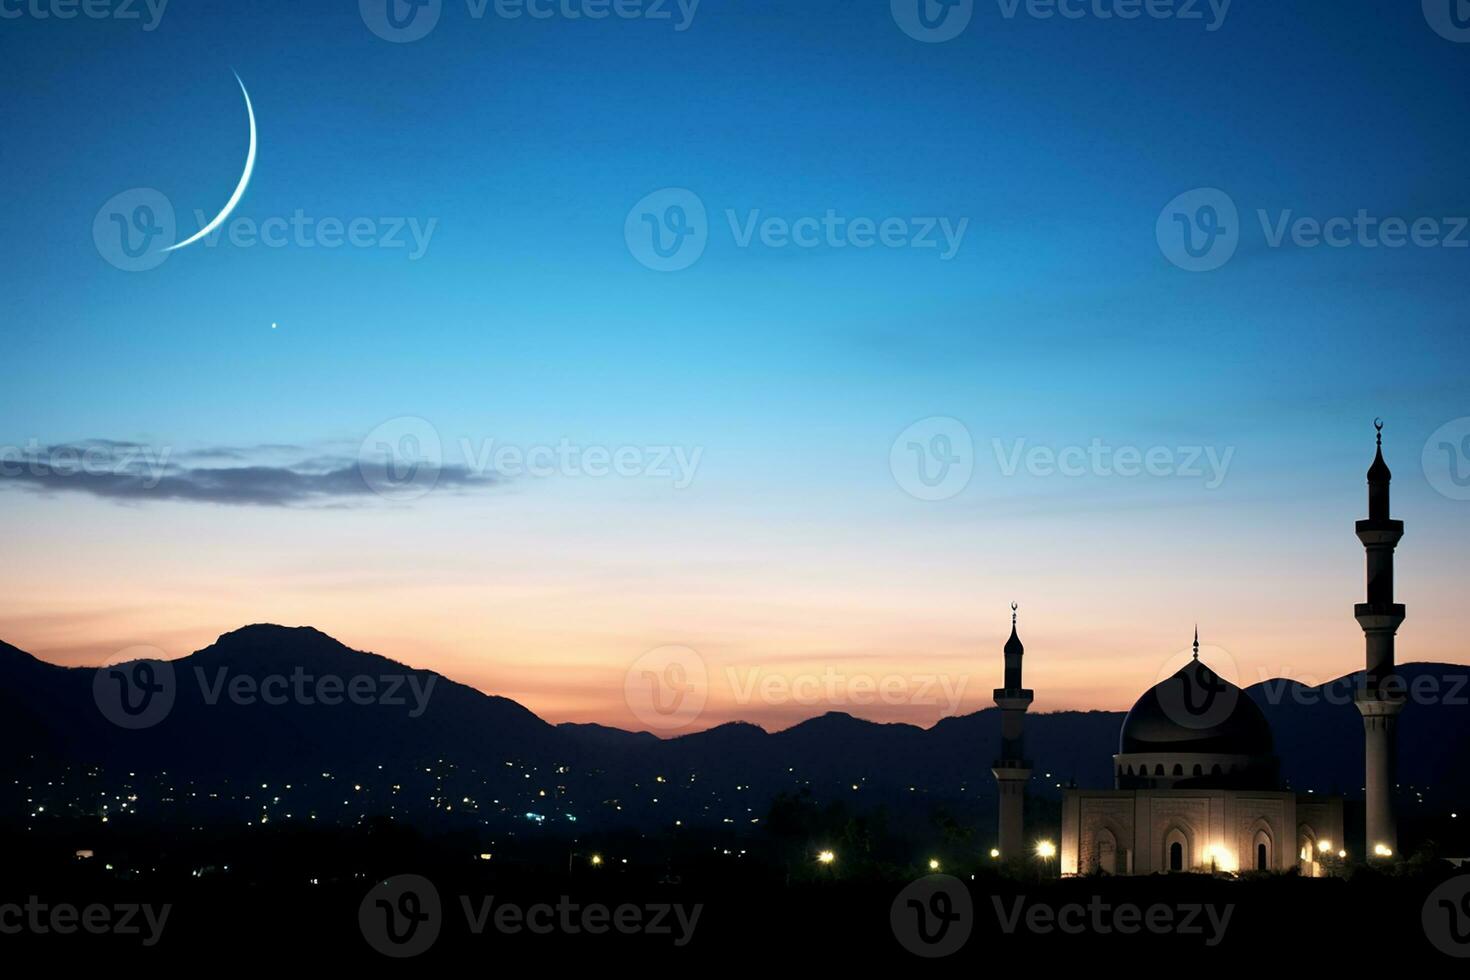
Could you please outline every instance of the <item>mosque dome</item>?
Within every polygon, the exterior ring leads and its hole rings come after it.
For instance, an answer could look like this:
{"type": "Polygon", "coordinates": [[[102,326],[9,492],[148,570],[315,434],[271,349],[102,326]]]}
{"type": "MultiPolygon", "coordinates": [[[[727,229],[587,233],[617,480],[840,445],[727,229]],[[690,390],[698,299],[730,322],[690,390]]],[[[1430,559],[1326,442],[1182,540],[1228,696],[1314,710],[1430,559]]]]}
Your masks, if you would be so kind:
{"type": "Polygon", "coordinates": [[[1270,756],[1274,748],[1269,724],[1258,705],[1238,687],[1218,675],[1197,658],[1144,693],[1129,711],[1121,730],[1119,752],[1126,755],[1183,753],[1259,757],[1270,756]]]}

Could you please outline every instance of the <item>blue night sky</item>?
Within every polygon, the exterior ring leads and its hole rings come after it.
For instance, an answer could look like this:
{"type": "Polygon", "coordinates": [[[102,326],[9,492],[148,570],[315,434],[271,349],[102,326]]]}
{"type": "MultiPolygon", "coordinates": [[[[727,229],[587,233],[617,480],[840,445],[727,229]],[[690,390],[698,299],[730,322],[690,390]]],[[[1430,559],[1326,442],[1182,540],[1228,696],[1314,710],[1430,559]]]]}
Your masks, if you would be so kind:
{"type": "MultiPolygon", "coordinates": [[[[1381,414],[1404,540],[1402,660],[1467,660],[1457,594],[1470,564],[1470,503],[1437,490],[1420,457],[1433,432],[1470,414],[1469,229],[1456,247],[1272,246],[1257,216],[1433,218],[1447,238],[1470,209],[1465,103],[1470,47],[1435,33],[1419,3],[1235,1],[1215,30],[1204,20],[1007,17],[998,0],[977,0],[969,29],[946,43],[921,43],[900,30],[886,0],[702,0],[686,30],[673,0],[669,19],[503,18],[451,0],[423,39],[391,44],[369,30],[356,2],[170,2],[158,22],[33,16],[51,0],[0,0],[6,98],[0,104],[0,173],[8,190],[0,444],[108,439],[259,454],[266,445],[353,452],[372,428],[401,415],[429,419],[458,464],[462,441],[700,447],[695,482],[550,478],[439,492],[401,506],[354,499],[307,506],[110,498],[63,484],[0,487],[13,558],[0,576],[0,637],[58,662],[94,662],[134,642],[182,655],[248,620],[298,622],[518,698],[549,718],[626,723],[620,672],[647,647],[687,643],[715,662],[795,671],[816,662],[953,666],[999,652],[1011,598],[1021,599],[1041,709],[1122,706],[1201,627],[1248,674],[1334,676],[1361,665],[1361,548],[1351,534],[1381,414]],[[142,273],[114,268],[92,239],[99,207],[128,188],[155,188],[174,205],[181,239],[219,210],[238,181],[248,138],[235,71],[251,93],[260,135],[254,176],[232,219],[402,219],[433,230],[420,257],[407,248],[193,245],[142,273]],[[1003,475],[991,440],[1049,446],[1211,447],[1234,455],[1218,488],[1187,478],[1003,475]],[[823,217],[965,221],[957,254],[922,248],[740,247],[726,216],[823,217]],[[935,415],[961,420],[975,440],[974,479],[947,500],[915,500],[890,469],[890,446],[906,426],[935,415]],[[688,188],[708,209],[707,250],[689,269],[662,273],[639,264],[623,233],[634,204],[662,188],[688,188]],[[1162,251],[1155,224],[1171,198],[1217,187],[1239,208],[1238,251],[1220,269],[1186,272],[1162,251]]],[[[713,714],[784,725],[801,713],[728,703],[713,714]]],[[[992,686],[989,660],[976,666],[972,710],[992,686]]],[[[867,714],[930,723],[934,718],[895,708],[867,714]]]]}

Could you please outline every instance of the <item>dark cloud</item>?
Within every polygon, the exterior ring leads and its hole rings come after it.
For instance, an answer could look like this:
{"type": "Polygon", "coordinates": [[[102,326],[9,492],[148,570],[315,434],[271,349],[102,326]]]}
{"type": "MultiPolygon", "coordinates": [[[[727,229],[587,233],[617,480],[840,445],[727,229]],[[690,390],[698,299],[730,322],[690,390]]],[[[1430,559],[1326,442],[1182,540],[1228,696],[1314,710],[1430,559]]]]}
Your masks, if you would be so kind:
{"type": "MultiPolygon", "coordinates": [[[[39,448],[0,450],[0,487],[11,486],[38,492],[72,492],[121,501],[181,501],[244,506],[326,506],[383,499],[408,500],[434,489],[466,491],[495,485],[499,479],[458,465],[406,464],[391,466],[381,461],[355,460],[342,457],[316,458],[285,465],[254,463],[218,466],[179,465],[165,449],[111,440],[88,440],[39,448]]],[[[179,453],[177,457],[191,463],[212,459],[244,462],[297,447],[246,447],[216,447],[179,453]]]]}

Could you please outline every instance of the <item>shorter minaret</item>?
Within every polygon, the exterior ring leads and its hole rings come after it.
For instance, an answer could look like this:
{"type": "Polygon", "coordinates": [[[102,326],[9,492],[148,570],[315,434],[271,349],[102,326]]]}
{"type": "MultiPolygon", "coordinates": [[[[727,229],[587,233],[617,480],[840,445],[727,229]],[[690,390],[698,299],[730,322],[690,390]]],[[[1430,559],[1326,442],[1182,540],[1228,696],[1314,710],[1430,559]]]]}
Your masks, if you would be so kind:
{"type": "Polygon", "coordinates": [[[1024,806],[1026,786],[1031,774],[1031,762],[1025,758],[1023,734],[1024,715],[1034,699],[1033,691],[1023,688],[1022,675],[1023,645],[1018,636],[1016,622],[1018,605],[1012,602],[1012,633],[1004,648],[1004,686],[993,691],[994,702],[1001,710],[1001,752],[992,769],[998,786],[999,800],[999,848],[1002,861],[1014,863],[1022,861],[1024,846],[1024,806]]]}
{"type": "Polygon", "coordinates": [[[1395,634],[1405,618],[1405,605],[1394,602],[1394,550],[1404,534],[1404,524],[1390,516],[1390,486],[1392,475],[1382,455],[1382,421],[1376,420],[1378,451],[1368,473],[1369,519],[1356,522],[1356,534],[1365,547],[1367,562],[1367,602],[1355,604],[1355,617],[1365,633],[1366,657],[1364,680],[1354,695],[1365,725],[1366,852],[1369,859],[1391,859],[1397,855],[1397,831],[1393,804],[1397,757],[1397,720],[1405,702],[1404,693],[1395,674],[1395,634]]]}

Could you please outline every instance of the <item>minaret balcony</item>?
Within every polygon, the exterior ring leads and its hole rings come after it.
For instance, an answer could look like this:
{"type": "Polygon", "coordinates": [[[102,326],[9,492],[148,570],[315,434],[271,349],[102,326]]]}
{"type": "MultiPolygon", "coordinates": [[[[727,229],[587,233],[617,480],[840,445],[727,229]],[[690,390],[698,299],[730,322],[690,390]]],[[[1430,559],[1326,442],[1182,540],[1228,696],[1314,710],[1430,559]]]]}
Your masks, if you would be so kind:
{"type": "Polygon", "coordinates": [[[1354,615],[1363,630],[1369,632],[1396,631],[1406,617],[1406,608],[1404,604],[1396,603],[1359,603],[1354,605],[1354,615]]]}
{"type": "Polygon", "coordinates": [[[1404,532],[1404,523],[1400,520],[1368,520],[1355,521],[1355,533],[1364,546],[1394,546],[1402,539],[1404,532]]]}
{"type": "Polygon", "coordinates": [[[1003,710],[1026,710],[1034,700],[1034,692],[1030,689],[1002,689],[993,689],[993,696],[995,704],[1003,710]]]}
{"type": "Polygon", "coordinates": [[[1395,718],[1407,704],[1408,698],[1401,682],[1395,677],[1374,689],[1361,685],[1354,691],[1354,702],[1360,712],[1365,718],[1395,718]]]}

